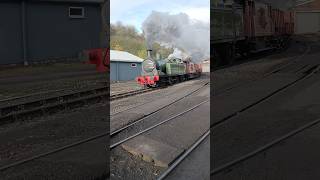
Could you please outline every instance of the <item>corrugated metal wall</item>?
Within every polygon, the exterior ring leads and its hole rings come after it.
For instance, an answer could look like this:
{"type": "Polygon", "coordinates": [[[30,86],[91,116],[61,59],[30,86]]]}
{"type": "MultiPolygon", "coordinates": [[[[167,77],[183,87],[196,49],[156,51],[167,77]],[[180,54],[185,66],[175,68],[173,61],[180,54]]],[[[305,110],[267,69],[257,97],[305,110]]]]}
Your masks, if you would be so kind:
{"type": "MultiPolygon", "coordinates": [[[[101,17],[99,4],[83,4],[65,3],[33,2],[26,2],[26,26],[27,48],[27,59],[30,61],[37,61],[50,58],[56,58],[77,57],[79,52],[84,49],[97,48],[101,46],[100,42],[101,24],[101,17]],[[84,7],[85,9],[85,18],[81,19],[75,19],[69,18],[69,6],[84,7]]],[[[17,2],[7,3],[0,2],[0,10],[1,14],[0,19],[0,64],[23,63],[22,36],[21,3],[17,2]]]]}
{"type": "Polygon", "coordinates": [[[135,80],[136,77],[141,75],[141,63],[135,63],[134,64],[138,65],[135,67],[131,67],[131,63],[132,65],[133,63],[127,62],[111,62],[110,71],[110,80],[113,81],[124,81],[135,80]]]}
{"type": "Polygon", "coordinates": [[[0,64],[17,63],[22,62],[22,58],[23,54],[22,49],[22,35],[21,28],[22,30],[21,23],[21,3],[16,2],[10,3],[9,3],[3,2],[5,3],[0,3],[0,64]]]}

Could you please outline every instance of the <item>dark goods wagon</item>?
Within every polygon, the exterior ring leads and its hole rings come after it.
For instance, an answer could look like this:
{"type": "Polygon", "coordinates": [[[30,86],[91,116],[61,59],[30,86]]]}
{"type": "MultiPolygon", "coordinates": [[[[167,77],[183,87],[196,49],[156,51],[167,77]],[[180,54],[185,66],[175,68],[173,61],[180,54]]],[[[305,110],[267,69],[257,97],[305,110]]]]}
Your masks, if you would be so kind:
{"type": "Polygon", "coordinates": [[[261,0],[237,0],[231,1],[215,0],[211,10],[213,13],[211,17],[211,28],[213,32],[211,39],[211,44],[213,55],[214,66],[229,64],[233,63],[235,57],[241,56],[245,57],[250,54],[266,50],[283,49],[287,44],[290,36],[293,32],[294,24],[293,12],[286,10],[281,10],[261,0]]]}

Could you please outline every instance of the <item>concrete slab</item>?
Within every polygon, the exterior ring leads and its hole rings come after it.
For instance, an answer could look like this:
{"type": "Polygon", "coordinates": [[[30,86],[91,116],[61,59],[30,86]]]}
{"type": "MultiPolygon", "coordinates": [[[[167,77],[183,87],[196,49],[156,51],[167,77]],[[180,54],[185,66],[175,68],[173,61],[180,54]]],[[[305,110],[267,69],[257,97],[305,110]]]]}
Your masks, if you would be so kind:
{"type": "Polygon", "coordinates": [[[210,155],[210,137],[207,137],[198,147],[191,152],[188,157],[181,162],[174,170],[174,171],[169,174],[166,178],[166,180],[209,180],[210,178],[210,163],[209,159],[210,155]]]}
{"type": "Polygon", "coordinates": [[[130,153],[136,156],[140,156],[144,161],[150,162],[154,162],[154,165],[157,166],[164,167],[168,167],[183,151],[183,150],[155,140],[148,138],[144,136],[139,136],[134,139],[130,141],[123,144],[122,147],[124,149],[130,153]]]}

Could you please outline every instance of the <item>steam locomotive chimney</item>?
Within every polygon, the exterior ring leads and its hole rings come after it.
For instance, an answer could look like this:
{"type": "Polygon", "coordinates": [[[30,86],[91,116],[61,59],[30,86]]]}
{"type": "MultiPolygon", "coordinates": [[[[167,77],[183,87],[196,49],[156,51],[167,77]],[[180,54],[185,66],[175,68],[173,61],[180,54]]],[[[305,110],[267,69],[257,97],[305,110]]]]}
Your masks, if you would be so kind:
{"type": "Polygon", "coordinates": [[[150,58],[151,58],[151,51],[153,50],[149,49],[147,51],[147,57],[150,58]]]}

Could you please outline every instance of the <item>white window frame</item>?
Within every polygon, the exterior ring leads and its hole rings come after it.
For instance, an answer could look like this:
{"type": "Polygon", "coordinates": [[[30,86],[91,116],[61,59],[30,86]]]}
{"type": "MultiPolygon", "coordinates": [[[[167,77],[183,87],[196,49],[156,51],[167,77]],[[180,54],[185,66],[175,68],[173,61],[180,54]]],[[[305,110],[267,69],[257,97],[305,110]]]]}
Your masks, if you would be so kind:
{"type": "Polygon", "coordinates": [[[135,67],[137,67],[137,63],[131,63],[131,67],[137,68],[135,67]]]}
{"type": "Polygon", "coordinates": [[[69,18],[85,18],[85,11],[84,7],[69,7],[69,18]],[[82,11],[82,15],[71,15],[70,12],[71,14],[71,9],[81,9],[82,11]]]}

